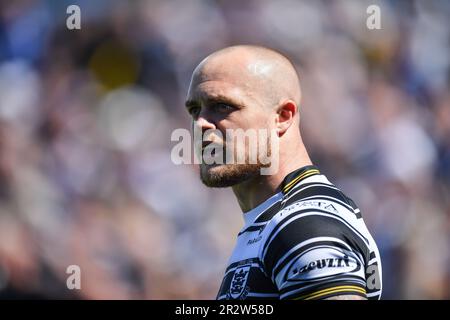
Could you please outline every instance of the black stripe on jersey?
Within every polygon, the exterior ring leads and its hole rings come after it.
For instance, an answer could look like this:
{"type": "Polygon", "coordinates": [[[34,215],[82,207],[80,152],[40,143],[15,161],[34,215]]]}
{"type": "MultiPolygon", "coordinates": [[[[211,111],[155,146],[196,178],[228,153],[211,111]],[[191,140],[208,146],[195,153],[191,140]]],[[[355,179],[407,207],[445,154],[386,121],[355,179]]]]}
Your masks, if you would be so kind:
{"type": "Polygon", "coordinates": [[[276,236],[273,240],[271,239],[283,223],[286,220],[302,214],[306,212],[318,212],[317,208],[298,212],[285,218],[272,232],[264,246],[263,252],[266,252],[263,258],[263,264],[267,273],[271,274],[274,267],[278,262],[280,258],[284,256],[288,251],[296,245],[311,238],[322,237],[327,237],[336,238],[347,244],[356,251],[361,253],[366,262],[369,255],[370,249],[366,243],[351,229],[345,224],[331,217],[316,215],[310,215],[298,218],[285,226],[276,236]]]}
{"type": "MultiPolygon", "coordinates": [[[[279,294],[277,293],[270,293],[262,294],[258,292],[249,292],[247,296],[246,295],[245,300],[269,300],[267,299],[274,300],[278,300],[279,298],[279,294]]],[[[227,300],[227,294],[221,294],[220,296],[218,295],[216,299],[217,300],[227,300]]]]}
{"type": "Polygon", "coordinates": [[[358,208],[351,199],[346,196],[339,190],[330,185],[319,185],[317,186],[312,186],[308,188],[302,188],[288,197],[283,201],[283,207],[286,207],[296,202],[300,201],[304,198],[315,196],[327,196],[341,201],[345,203],[351,207],[353,212],[358,208]]]}
{"type": "MultiPolygon", "coordinates": [[[[248,285],[250,289],[250,293],[267,293],[278,294],[278,290],[277,288],[270,279],[266,277],[264,273],[257,267],[251,267],[247,281],[247,285],[248,285]]],[[[223,280],[219,291],[217,295],[217,298],[225,294],[229,291],[234,274],[234,272],[230,272],[225,276],[223,280]]]]}
{"type": "Polygon", "coordinates": [[[218,300],[220,296],[222,296],[226,291],[228,287],[226,287],[227,279],[227,277],[224,277],[221,283],[217,296],[216,295],[216,300],[218,300]]]}
{"type": "Polygon", "coordinates": [[[266,276],[263,272],[263,271],[258,268],[253,268],[254,272],[249,272],[249,277],[247,283],[248,284],[250,288],[250,292],[265,293],[278,293],[278,290],[275,284],[268,278],[266,276]]]}
{"type": "Polygon", "coordinates": [[[318,291],[339,286],[344,286],[348,285],[353,286],[357,286],[366,291],[366,287],[360,283],[362,279],[360,277],[344,275],[338,278],[334,277],[332,281],[325,282],[321,282],[316,285],[307,287],[303,290],[300,289],[306,285],[304,284],[294,285],[280,291],[280,298],[284,300],[293,299],[297,297],[308,295],[318,291]],[[350,280],[353,277],[355,281],[350,280]],[[292,293],[288,293],[292,291],[292,293]]]}
{"type": "Polygon", "coordinates": [[[259,225],[252,225],[240,232],[239,232],[238,236],[242,235],[244,233],[249,232],[260,231],[264,229],[266,225],[267,224],[263,224],[259,225]]]}
{"type": "Polygon", "coordinates": [[[282,200],[288,199],[293,190],[298,191],[308,187],[312,185],[317,185],[321,186],[334,187],[331,185],[319,182],[313,182],[311,183],[302,184],[300,187],[294,187],[296,188],[292,189],[287,193],[285,195],[283,199],[281,199],[272,206],[270,208],[260,215],[258,217],[255,221],[255,223],[264,222],[268,221],[273,218],[273,216],[279,212],[282,208],[282,200]]]}
{"type": "Polygon", "coordinates": [[[329,241],[319,240],[317,241],[316,241],[301,247],[296,250],[292,252],[286,257],[283,260],[277,267],[276,263],[272,272],[270,275],[272,279],[274,279],[278,273],[282,270],[285,265],[302,252],[314,247],[326,245],[328,246],[337,247],[348,251],[348,247],[347,247],[341,243],[336,241],[329,241]]]}
{"type": "Polygon", "coordinates": [[[359,231],[352,226],[344,219],[340,216],[327,211],[316,208],[307,208],[298,210],[293,213],[289,214],[283,219],[279,222],[277,224],[271,232],[264,245],[263,252],[264,253],[267,247],[271,241],[273,237],[279,228],[287,221],[294,217],[310,212],[322,213],[327,215],[332,216],[343,223],[341,224],[346,226],[354,233],[361,237],[365,243],[365,247],[368,248],[369,242],[359,231]]]}
{"type": "Polygon", "coordinates": [[[225,272],[226,273],[231,269],[239,266],[248,265],[255,263],[261,265],[261,262],[259,258],[248,258],[250,259],[241,260],[233,263],[228,266],[225,272]]]}
{"type": "Polygon", "coordinates": [[[275,203],[268,209],[264,212],[258,216],[258,217],[255,221],[255,223],[265,222],[270,220],[281,208],[281,203],[282,199],[281,199],[275,203]]]}
{"type": "Polygon", "coordinates": [[[267,294],[267,296],[261,295],[263,296],[258,296],[259,293],[250,292],[247,296],[245,300],[265,300],[270,299],[274,300],[274,299],[278,300],[279,299],[279,295],[275,293],[273,294],[267,294]],[[253,294],[257,294],[255,296],[251,295],[253,294]]]}
{"type": "Polygon", "coordinates": [[[307,182],[309,183],[305,183],[298,185],[297,185],[288,192],[285,194],[285,198],[300,190],[304,189],[310,186],[315,185],[329,187],[331,188],[338,189],[336,186],[330,183],[320,182],[307,182]]]}
{"type": "MultiPolygon", "coordinates": [[[[281,206],[281,200],[283,199],[280,199],[262,213],[258,216],[258,217],[254,222],[254,224],[267,222],[274,215],[280,210],[281,206]],[[271,217],[267,219],[266,218],[266,217],[271,217]]],[[[239,236],[244,233],[247,232],[256,231],[264,229],[265,225],[266,224],[262,225],[252,225],[241,231],[238,235],[239,236]]]]}
{"type": "MultiPolygon", "coordinates": [[[[281,199],[276,202],[264,212],[258,216],[254,223],[259,223],[268,222],[275,215],[282,210],[282,204],[284,208],[287,205],[281,201],[283,200],[281,199]]],[[[312,185],[319,186],[328,187],[328,189],[333,188],[335,186],[319,182],[313,182],[302,185],[300,189],[298,188],[294,189],[296,192],[312,185]]],[[[264,228],[264,226],[256,226],[252,225],[239,233],[238,236],[246,232],[253,231],[257,231],[264,228]]],[[[342,205],[343,205],[351,211],[354,211],[353,207],[347,203],[343,202],[337,202],[342,205]]],[[[284,200],[289,199],[289,191],[285,196],[284,200]]],[[[332,201],[333,199],[328,198],[324,198],[324,200],[332,201]]],[[[316,196],[323,195],[325,194],[319,194],[316,196]]],[[[337,189],[332,189],[335,190],[337,189]]]]}

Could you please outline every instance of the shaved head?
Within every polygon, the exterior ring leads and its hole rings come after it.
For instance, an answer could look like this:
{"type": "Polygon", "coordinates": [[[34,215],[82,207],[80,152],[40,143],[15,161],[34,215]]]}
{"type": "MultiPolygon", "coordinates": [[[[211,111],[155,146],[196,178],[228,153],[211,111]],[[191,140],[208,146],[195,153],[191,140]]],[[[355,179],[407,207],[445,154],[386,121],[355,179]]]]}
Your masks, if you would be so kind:
{"type": "Polygon", "coordinates": [[[216,78],[226,78],[248,91],[248,93],[258,97],[264,105],[271,106],[275,106],[283,100],[291,99],[299,106],[301,98],[301,93],[299,81],[296,70],[290,60],[280,53],[274,50],[259,46],[245,45],[239,45],[222,49],[213,53],[204,59],[196,68],[193,73],[192,82],[198,82],[207,81],[216,78]]]}

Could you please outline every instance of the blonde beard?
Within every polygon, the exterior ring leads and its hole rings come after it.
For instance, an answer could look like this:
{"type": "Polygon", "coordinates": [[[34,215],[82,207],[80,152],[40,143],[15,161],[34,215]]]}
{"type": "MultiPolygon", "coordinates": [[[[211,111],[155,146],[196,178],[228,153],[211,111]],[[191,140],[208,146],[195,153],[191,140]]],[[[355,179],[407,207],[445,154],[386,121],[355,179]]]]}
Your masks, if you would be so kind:
{"type": "Polygon", "coordinates": [[[239,184],[252,178],[260,174],[261,164],[230,164],[212,165],[200,164],[200,179],[206,186],[216,188],[221,188],[230,187],[239,184]]]}

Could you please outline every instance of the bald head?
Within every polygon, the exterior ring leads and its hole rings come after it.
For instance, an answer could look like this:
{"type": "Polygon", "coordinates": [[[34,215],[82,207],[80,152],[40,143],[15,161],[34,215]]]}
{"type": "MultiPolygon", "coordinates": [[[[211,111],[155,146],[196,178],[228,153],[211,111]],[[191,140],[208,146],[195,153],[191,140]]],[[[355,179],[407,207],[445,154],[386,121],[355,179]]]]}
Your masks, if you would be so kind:
{"type": "Polygon", "coordinates": [[[264,47],[247,45],[240,45],[226,48],[215,52],[203,60],[196,68],[193,74],[191,85],[207,81],[222,80],[228,81],[245,91],[263,105],[272,107],[276,106],[284,100],[290,99],[299,105],[301,98],[301,93],[298,76],[294,67],[290,61],[283,55],[273,50],[264,47]]]}

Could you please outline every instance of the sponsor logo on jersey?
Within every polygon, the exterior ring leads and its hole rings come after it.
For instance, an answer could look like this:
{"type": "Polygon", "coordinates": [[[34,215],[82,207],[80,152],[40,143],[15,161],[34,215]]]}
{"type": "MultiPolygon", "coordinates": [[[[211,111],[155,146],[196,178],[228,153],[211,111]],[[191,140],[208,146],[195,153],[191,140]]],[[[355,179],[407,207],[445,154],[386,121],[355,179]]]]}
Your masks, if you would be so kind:
{"type": "Polygon", "coordinates": [[[294,211],[296,211],[303,207],[314,207],[334,213],[338,213],[338,211],[334,205],[328,201],[322,200],[312,200],[306,201],[308,200],[304,200],[295,203],[289,206],[285,209],[289,212],[296,210],[294,211]]]}
{"type": "Polygon", "coordinates": [[[251,245],[255,243],[260,241],[262,238],[261,234],[260,236],[257,237],[252,239],[248,240],[247,245],[251,245]]]}
{"type": "Polygon", "coordinates": [[[349,251],[329,246],[320,246],[309,250],[303,253],[295,259],[289,268],[286,274],[286,281],[306,281],[317,280],[331,276],[347,273],[353,273],[358,272],[361,268],[361,264],[354,254],[349,251]]]}

